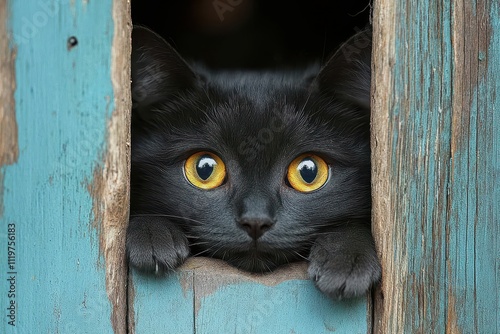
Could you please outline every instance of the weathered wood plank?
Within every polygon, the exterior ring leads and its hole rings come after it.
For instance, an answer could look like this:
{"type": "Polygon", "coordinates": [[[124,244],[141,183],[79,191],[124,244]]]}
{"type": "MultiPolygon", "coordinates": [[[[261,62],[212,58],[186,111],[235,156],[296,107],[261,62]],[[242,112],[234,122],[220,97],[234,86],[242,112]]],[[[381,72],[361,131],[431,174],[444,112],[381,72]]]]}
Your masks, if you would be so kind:
{"type": "Polygon", "coordinates": [[[106,288],[109,299],[112,305],[111,320],[115,334],[126,333],[127,329],[127,280],[128,264],[126,260],[125,247],[126,227],[129,219],[130,159],[130,129],[131,107],[130,66],[131,44],[131,27],[130,2],[126,0],[113,0],[112,6],[113,36],[111,52],[111,80],[113,89],[114,106],[111,115],[108,114],[106,138],[107,144],[103,159],[102,170],[96,169],[94,184],[99,184],[100,193],[94,197],[94,208],[100,204],[102,214],[100,240],[101,251],[105,259],[106,269],[106,288]]]}
{"type": "Polygon", "coordinates": [[[369,331],[371,322],[367,298],[343,301],[332,301],[320,293],[306,277],[306,263],[298,263],[265,275],[248,274],[231,267],[222,261],[205,258],[192,258],[176,273],[168,277],[158,278],[134,273],[131,285],[134,287],[131,314],[134,319],[135,333],[165,332],[172,333],[327,333],[334,331],[341,333],[365,333],[369,331]]]}
{"type": "MultiPolygon", "coordinates": [[[[0,64],[9,66],[11,59],[5,56],[16,54],[14,65],[9,70],[16,83],[10,124],[0,120],[2,130],[10,127],[14,118],[17,132],[18,159],[3,160],[0,169],[3,179],[0,190],[4,210],[0,215],[0,248],[7,251],[7,242],[15,241],[15,258],[1,252],[0,263],[2,283],[11,278],[11,285],[2,284],[0,307],[7,311],[12,302],[14,323],[2,313],[0,333],[126,333],[126,274],[123,247],[128,204],[128,149],[126,145],[128,140],[129,76],[128,68],[129,48],[127,21],[115,20],[127,11],[127,1],[69,1],[63,0],[41,1],[18,1],[0,2],[0,11],[8,18],[0,24],[6,25],[9,37],[6,49],[1,49],[0,64]],[[112,53],[112,47],[121,49],[122,54],[112,53]],[[4,298],[11,289],[16,290],[10,297],[4,298]]],[[[1,156],[16,156],[15,145],[2,146],[1,156]]],[[[4,79],[1,90],[5,92],[4,79]]]]}
{"type": "Polygon", "coordinates": [[[383,264],[383,282],[376,299],[375,330],[380,333],[403,332],[496,333],[500,331],[500,247],[498,241],[500,218],[500,121],[499,68],[500,26],[499,3],[495,1],[467,2],[462,0],[448,1],[380,1],[375,3],[374,21],[373,108],[373,156],[374,230],[383,264]]]}
{"type": "Polygon", "coordinates": [[[193,316],[194,312],[193,293],[193,274],[189,271],[181,271],[178,273],[173,273],[169,278],[161,277],[155,277],[151,275],[145,275],[132,271],[129,287],[129,333],[193,333],[194,321],[193,316]]]}
{"type": "MultiPolygon", "coordinates": [[[[477,98],[477,128],[475,129],[477,140],[475,155],[477,160],[474,165],[469,165],[471,172],[477,177],[477,187],[471,189],[471,195],[477,197],[477,205],[472,208],[476,210],[476,215],[470,223],[475,222],[474,285],[476,294],[474,302],[474,313],[476,317],[473,324],[476,331],[483,333],[491,331],[500,332],[500,181],[500,12],[500,3],[496,0],[477,3],[477,19],[479,27],[478,35],[479,41],[479,53],[473,58],[478,67],[477,90],[473,91],[477,98]]],[[[463,307],[464,313],[466,309],[468,305],[463,307]]]]}
{"type": "MultiPolygon", "coordinates": [[[[15,48],[9,47],[10,36],[6,25],[8,12],[7,4],[7,0],[0,0],[0,72],[1,74],[0,81],[0,166],[12,164],[17,161],[18,155],[17,123],[15,115],[15,106],[14,95],[16,84],[14,67],[15,59],[15,48]]],[[[2,174],[0,170],[0,217],[3,211],[2,189],[2,174]]]]}

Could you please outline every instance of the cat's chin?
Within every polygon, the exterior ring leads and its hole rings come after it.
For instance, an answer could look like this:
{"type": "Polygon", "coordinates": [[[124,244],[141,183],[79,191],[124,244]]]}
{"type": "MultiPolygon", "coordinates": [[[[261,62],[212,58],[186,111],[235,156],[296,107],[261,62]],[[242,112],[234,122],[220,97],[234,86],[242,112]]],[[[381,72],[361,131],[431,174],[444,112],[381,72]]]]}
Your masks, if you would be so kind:
{"type": "Polygon", "coordinates": [[[242,243],[233,247],[224,247],[218,248],[215,252],[199,247],[191,247],[192,254],[201,254],[226,261],[230,265],[244,271],[255,273],[265,273],[270,272],[282,265],[301,260],[306,258],[306,254],[299,250],[298,246],[293,249],[287,249],[274,247],[266,243],[242,243]]]}
{"type": "MultiPolygon", "coordinates": [[[[279,266],[297,260],[289,254],[281,253],[283,254],[252,251],[246,252],[226,253],[223,259],[221,256],[220,258],[226,261],[231,265],[242,270],[254,273],[264,273],[271,272],[279,266]]],[[[216,253],[214,257],[220,257],[216,253]]]]}

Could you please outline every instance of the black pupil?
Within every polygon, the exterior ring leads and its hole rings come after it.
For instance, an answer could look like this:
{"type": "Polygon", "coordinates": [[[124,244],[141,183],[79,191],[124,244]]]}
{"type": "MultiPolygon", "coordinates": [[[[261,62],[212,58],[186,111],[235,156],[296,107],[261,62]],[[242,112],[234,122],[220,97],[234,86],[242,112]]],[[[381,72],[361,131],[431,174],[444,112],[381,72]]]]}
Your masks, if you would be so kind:
{"type": "Polygon", "coordinates": [[[207,180],[212,174],[217,163],[216,162],[210,155],[203,155],[198,161],[196,167],[197,172],[199,177],[203,180],[207,180]]]}
{"type": "Polygon", "coordinates": [[[298,171],[299,171],[302,178],[306,183],[312,183],[315,179],[318,173],[316,165],[314,161],[310,158],[306,158],[300,162],[298,166],[298,171]]]}

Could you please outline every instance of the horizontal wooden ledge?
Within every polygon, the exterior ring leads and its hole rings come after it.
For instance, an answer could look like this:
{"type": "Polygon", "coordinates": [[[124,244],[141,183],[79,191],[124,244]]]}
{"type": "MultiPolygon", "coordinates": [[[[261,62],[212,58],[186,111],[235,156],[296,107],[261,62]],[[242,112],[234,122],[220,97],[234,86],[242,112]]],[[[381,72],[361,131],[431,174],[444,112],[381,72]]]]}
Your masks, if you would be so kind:
{"type": "Polygon", "coordinates": [[[245,272],[234,267],[221,260],[199,257],[188,259],[185,264],[173,272],[163,276],[140,274],[132,269],[129,290],[129,319],[132,333],[164,332],[169,333],[263,333],[311,333],[320,334],[334,331],[349,333],[367,333],[371,327],[371,318],[370,303],[368,297],[339,301],[331,299],[321,293],[307,276],[307,262],[296,262],[278,268],[273,272],[261,274],[245,272]]]}

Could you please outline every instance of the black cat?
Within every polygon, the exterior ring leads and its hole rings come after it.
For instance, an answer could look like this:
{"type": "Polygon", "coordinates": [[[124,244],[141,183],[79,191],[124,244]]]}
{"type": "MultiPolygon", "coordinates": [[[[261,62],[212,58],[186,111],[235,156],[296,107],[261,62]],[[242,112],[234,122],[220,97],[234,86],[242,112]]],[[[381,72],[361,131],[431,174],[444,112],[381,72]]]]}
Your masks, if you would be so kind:
{"type": "Polygon", "coordinates": [[[127,252],[131,265],[141,270],[159,272],[175,268],[184,262],[189,255],[203,255],[220,258],[241,269],[254,272],[267,272],[282,264],[302,259],[309,260],[309,274],[319,289],[330,296],[338,298],[363,295],[380,277],[380,269],[370,228],[370,78],[371,36],[369,31],[361,32],[344,44],[322,69],[312,67],[304,71],[264,72],[211,72],[202,68],[191,67],[160,37],[146,28],[135,27],[133,33],[132,76],[133,111],[132,120],[132,164],[130,224],[127,233],[127,252]]]}

